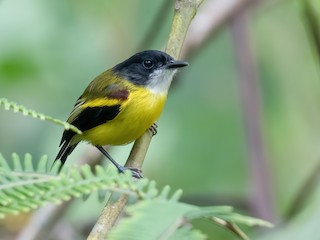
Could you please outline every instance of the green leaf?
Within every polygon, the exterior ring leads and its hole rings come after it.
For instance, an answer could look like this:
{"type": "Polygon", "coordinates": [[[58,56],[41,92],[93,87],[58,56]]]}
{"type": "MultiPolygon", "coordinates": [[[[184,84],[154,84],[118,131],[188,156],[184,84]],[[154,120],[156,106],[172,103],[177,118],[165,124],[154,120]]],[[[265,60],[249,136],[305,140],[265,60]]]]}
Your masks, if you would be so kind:
{"type": "Polygon", "coordinates": [[[0,106],[3,106],[4,110],[11,110],[14,112],[19,112],[23,114],[25,116],[30,116],[37,119],[49,121],[59,125],[62,125],[66,130],[70,130],[69,129],[79,134],[83,134],[82,133],[79,129],[72,125],[64,121],[59,120],[35,111],[30,109],[28,109],[22,105],[18,105],[17,103],[11,102],[8,100],[4,98],[0,98],[0,106]]]}
{"type": "Polygon", "coordinates": [[[183,215],[194,209],[194,206],[182,203],[171,201],[163,201],[163,199],[155,199],[153,200],[147,200],[139,202],[136,204],[128,207],[126,211],[131,217],[124,219],[119,225],[112,229],[107,239],[118,240],[126,239],[129,240],[139,240],[162,239],[167,239],[174,234],[174,233],[184,222],[183,215]]]}
{"type": "Polygon", "coordinates": [[[269,228],[273,227],[273,224],[264,220],[248,216],[247,216],[232,212],[233,213],[225,214],[217,214],[216,217],[218,217],[226,221],[234,223],[241,224],[249,226],[256,226],[269,227],[269,228]]]}
{"type": "Polygon", "coordinates": [[[105,193],[115,192],[132,196],[134,204],[126,208],[126,212],[130,217],[125,218],[118,226],[111,230],[108,239],[126,239],[130,240],[169,239],[205,239],[205,235],[191,225],[192,220],[200,218],[212,219],[214,223],[231,231],[242,239],[249,239],[236,224],[242,224],[250,226],[262,226],[271,227],[271,224],[263,220],[234,213],[232,207],[226,206],[201,207],[177,201],[183,192],[179,190],[171,193],[169,185],[160,190],[156,188],[156,183],[147,179],[133,181],[130,171],[120,175],[113,165],[106,169],[96,165],[94,172],[88,165],[70,167],[59,174],[55,174],[56,170],[51,170],[47,173],[48,158],[44,156],[39,160],[35,168],[30,154],[26,154],[22,160],[17,154],[12,154],[12,165],[11,167],[0,153],[0,219],[9,214],[17,214],[35,209],[44,205],[48,202],[57,204],[75,197],[86,196],[95,191],[106,191],[105,193]]]}
{"type": "MultiPolygon", "coordinates": [[[[159,197],[155,182],[144,179],[141,181],[132,181],[131,173],[119,174],[117,170],[112,166],[107,169],[97,165],[94,172],[87,164],[80,167],[72,166],[60,174],[56,174],[56,169],[50,170],[48,174],[46,168],[48,164],[48,158],[44,155],[38,162],[37,168],[33,165],[32,156],[27,153],[22,160],[17,154],[12,154],[12,167],[9,166],[3,156],[0,153],[0,218],[3,218],[6,214],[13,213],[26,212],[44,205],[48,202],[57,203],[70,200],[73,197],[80,197],[91,193],[98,190],[105,190],[109,192],[116,192],[133,196],[136,200],[141,199],[150,199],[159,197]]],[[[167,192],[166,197],[162,196],[163,201],[170,197],[167,192]]],[[[60,165],[56,164],[54,168],[60,165]]]]}
{"type": "Polygon", "coordinates": [[[227,214],[232,213],[233,209],[232,207],[228,206],[214,206],[210,207],[199,207],[197,208],[193,211],[189,212],[186,214],[186,218],[189,220],[198,219],[196,218],[210,217],[215,216],[219,214],[227,214]]]}
{"type": "Polygon", "coordinates": [[[207,239],[207,236],[197,229],[193,229],[191,226],[187,225],[188,226],[184,226],[178,229],[177,230],[173,235],[168,238],[170,240],[203,240],[207,239]]]}
{"type": "Polygon", "coordinates": [[[1,153],[0,154],[0,171],[1,169],[6,170],[10,170],[10,168],[8,164],[7,163],[7,162],[1,153]]]}

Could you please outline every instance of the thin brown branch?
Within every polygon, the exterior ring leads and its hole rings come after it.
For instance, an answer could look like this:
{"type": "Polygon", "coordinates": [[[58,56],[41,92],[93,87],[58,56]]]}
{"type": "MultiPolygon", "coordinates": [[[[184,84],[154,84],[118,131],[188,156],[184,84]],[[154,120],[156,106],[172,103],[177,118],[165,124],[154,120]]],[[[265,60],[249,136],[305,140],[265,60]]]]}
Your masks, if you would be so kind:
{"type": "Polygon", "coordinates": [[[241,12],[234,18],[233,27],[233,34],[234,38],[235,54],[238,67],[239,89],[242,100],[243,116],[245,125],[247,148],[247,152],[250,168],[251,195],[250,203],[255,216],[269,220],[274,220],[275,217],[271,186],[270,172],[266,155],[261,120],[262,107],[260,89],[258,81],[258,75],[256,71],[256,65],[253,56],[249,37],[246,12],[241,12]]]}
{"type": "Polygon", "coordinates": [[[39,240],[46,239],[48,235],[52,230],[56,224],[61,218],[64,214],[70,205],[71,201],[61,203],[58,207],[57,205],[50,204],[40,209],[34,213],[28,223],[19,234],[16,240],[39,240]]]}
{"type": "Polygon", "coordinates": [[[230,0],[222,1],[210,0],[206,0],[199,10],[199,12],[190,26],[182,51],[181,55],[183,59],[188,59],[196,53],[198,48],[205,46],[207,42],[211,40],[221,28],[225,26],[239,11],[246,8],[256,1],[248,0],[230,0]]]}
{"type": "Polygon", "coordinates": [[[236,224],[229,222],[217,217],[213,217],[212,219],[216,224],[221,226],[229,230],[229,231],[233,233],[241,239],[244,240],[249,240],[249,238],[236,224]]]}
{"type": "MultiPolygon", "coordinates": [[[[177,0],[175,6],[175,10],[174,17],[170,34],[166,49],[166,52],[175,58],[178,58],[181,51],[182,47],[187,31],[192,20],[196,13],[197,8],[201,4],[203,0],[177,0]]],[[[105,239],[110,229],[115,223],[124,208],[128,198],[127,196],[123,195],[113,204],[109,202],[106,206],[98,220],[92,230],[88,238],[90,240],[96,240],[105,239]]],[[[126,164],[127,167],[141,168],[150,143],[152,136],[148,130],[143,136],[136,140],[126,164]]]]}

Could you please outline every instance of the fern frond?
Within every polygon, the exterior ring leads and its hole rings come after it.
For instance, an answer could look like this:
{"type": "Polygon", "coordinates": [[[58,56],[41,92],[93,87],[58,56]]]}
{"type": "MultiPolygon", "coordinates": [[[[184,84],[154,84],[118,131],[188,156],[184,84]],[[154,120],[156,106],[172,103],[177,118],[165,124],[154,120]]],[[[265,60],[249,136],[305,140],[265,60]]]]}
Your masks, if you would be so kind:
{"type": "Polygon", "coordinates": [[[138,240],[160,239],[164,240],[183,239],[206,239],[206,236],[197,229],[192,226],[192,220],[203,218],[214,220],[214,223],[230,230],[242,239],[247,240],[249,239],[235,223],[238,223],[250,226],[258,226],[271,227],[271,224],[265,221],[241,215],[234,212],[232,207],[226,206],[202,207],[197,206],[176,201],[171,201],[171,199],[166,197],[162,198],[160,193],[159,197],[142,201],[126,208],[127,213],[130,217],[125,218],[119,225],[112,229],[107,239],[118,240],[126,240],[128,235],[133,240],[138,240]],[[192,238],[189,236],[195,236],[192,238]]]}
{"type": "Polygon", "coordinates": [[[184,221],[183,215],[192,210],[194,206],[185,204],[174,201],[165,201],[159,198],[157,199],[147,200],[139,202],[137,204],[127,207],[126,211],[131,217],[125,219],[117,226],[112,230],[108,236],[109,239],[117,240],[126,239],[125,235],[126,236],[130,236],[130,239],[134,240],[138,239],[142,240],[157,239],[168,239],[167,237],[172,235],[177,229],[183,225],[184,221]]]}
{"type": "Polygon", "coordinates": [[[271,224],[265,221],[235,213],[232,207],[227,206],[201,207],[184,203],[178,201],[182,193],[181,189],[172,193],[170,187],[166,186],[160,192],[156,187],[156,182],[143,179],[134,182],[130,172],[121,175],[114,167],[106,168],[96,166],[94,172],[87,164],[80,167],[72,166],[67,170],[59,174],[47,173],[46,168],[49,160],[45,155],[39,160],[37,166],[34,166],[31,155],[27,153],[22,160],[17,154],[12,154],[12,164],[8,164],[5,158],[0,154],[0,219],[9,214],[17,214],[35,209],[49,202],[57,204],[75,197],[80,197],[98,190],[103,190],[109,192],[116,192],[132,196],[136,199],[136,203],[126,208],[126,211],[130,217],[125,218],[121,223],[110,232],[108,239],[126,239],[129,235],[131,240],[168,239],[205,239],[205,235],[191,225],[194,219],[203,218],[210,219],[215,223],[228,229],[243,239],[249,239],[236,224],[242,224],[250,226],[262,226],[271,227],[271,224]]]}
{"type": "Polygon", "coordinates": [[[171,240],[179,240],[183,239],[192,240],[204,240],[208,239],[206,235],[199,230],[198,229],[194,229],[193,227],[189,225],[185,225],[175,231],[168,239],[171,240]]]}
{"type": "Polygon", "coordinates": [[[271,227],[272,225],[265,221],[241,215],[234,212],[232,207],[226,206],[201,207],[176,201],[172,201],[168,198],[161,198],[161,194],[156,198],[141,201],[131,206],[127,207],[127,213],[130,217],[123,220],[119,225],[112,229],[107,239],[117,240],[126,239],[126,236],[130,236],[130,240],[137,240],[160,239],[164,240],[181,239],[206,239],[206,236],[192,226],[192,220],[201,218],[210,219],[216,224],[228,229],[242,239],[247,240],[249,239],[237,225],[237,223],[252,226],[260,226],[271,227]],[[195,236],[192,238],[189,236],[195,236]]]}
{"type": "MultiPolygon", "coordinates": [[[[26,154],[22,161],[17,154],[12,154],[12,166],[10,166],[4,157],[0,153],[0,219],[9,213],[16,214],[22,212],[26,212],[39,207],[48,202],[56,203],[57,204],[75,197],[79,197],[98,190],[103,190],[125,194],[135,197],[137,199],[151,199],[159,197],[154,181],[150,181],[143,179],[137,182],[132,180],[131,173],[120,174],[112,166],[109,168],[104,168],[96,165],[94,173],[88,165],[84,165],[80,167],[72,166],[66,171],[58,174],[47,173],[45,169],[48,163],[48,158],[45,156],[40,159],[37,166],[33,165],[31,154],[26,154]]],[[[168,187],[161,191],[161,199],[170,198],[169,189],[168,187]],[[165,190],[166,194],[162,194],[165,190]]]]}
{"type": "Polygon", "coordinates": [[[216,214],[216,217],[224,220],[228,222],[231,222],[237,224],[241,224],[246,225],[251,227],[256,226],[269,227],[270,229],[274,225],[264,220],[248,216],[240,214],[233,212],[230,213],[220,213],[216,214]]]}
{"type": "Polygon", "coordinates": [[[59,125],[62,125],[66,130],[70,130],[69,129],[79,134],[83,133],[79,130],[79,129],[72,125],[66,122],[46,115],[27,108],[24,106],[10,101],[4,98],[0,98],[0,106],[3,106],[4,110],[11,110],[14,112],[19,112],[23,114],[25,116],[30,116],[37,119],[49,121],[59,125]]]}

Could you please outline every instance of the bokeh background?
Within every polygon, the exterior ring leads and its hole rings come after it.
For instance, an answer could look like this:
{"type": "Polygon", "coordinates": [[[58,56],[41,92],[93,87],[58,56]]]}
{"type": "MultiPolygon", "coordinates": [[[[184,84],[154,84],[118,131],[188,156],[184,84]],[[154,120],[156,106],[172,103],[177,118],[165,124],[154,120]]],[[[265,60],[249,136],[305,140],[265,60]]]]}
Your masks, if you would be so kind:
{"type": "MultiPolygon", "coordinates": [[[[206,0],[197,13],[202,18],[195,21],[191,27],[197,34],[189,34],[182,58],[190,62],[190,66],[179,73],[170,91],[169,97],[159,123],[158,134],[153,138],[143,169],[144,176],[157,181],[159,187],[169,184],[174,189],[184,189],[183,201],[204,205],[234,205],[239,212],[267,219],[276,224],[273,230],[245,229],[253,239],[320,239],[318,228],[320,221],[320,193],[316,179],[320,157],[320,94],[319,55],[316,38],[320,31],[319,1],[306,0],[242,1],[231,11],[223,15],[227,5],[238,1],[206,0]],[[207,35],[197,32],[203,28],[207,35]],[[220,14],[222,19],[211,19],[220,14]]],[[[0,96],[60,119],[66,119],[76,100],[87,85],[94,77],[140,50],[149,49],[164,50],[173,15],[174,1],[127,0],[123,1],[94,0],[90,1],[68,0],[45,1],[41,0],[20,1],[16,0],[1,0],[0,5],[0,96]]],[[[63,129],[56,125],[40,121],[0,109],[0,151],[8,160],[13,152],[23,155],[30,152],[35,161],[45,154],[54,160],[63,129]]],[[[61,220],[63,231],[52,235],[52,239],[70,235],[77,239],[85,239],[86,234],[104,206],[93,197],[84,202],[77,200],[72,203],[61,220]]],[[[0,239],[13,239],[24,227],[31,215],[27,214],[0,220],[0,239]]],[[[196,225],[209,235],[209,239],[237,239],[234,235],[205,221],[198,221],[196,225]]],[[[112,148],[110,153],[123,164],[130,150],[131,145],[112,148]]],[[[90,147],[82,143],[70,157],[68,164],[74,163],[90,147]]]]}

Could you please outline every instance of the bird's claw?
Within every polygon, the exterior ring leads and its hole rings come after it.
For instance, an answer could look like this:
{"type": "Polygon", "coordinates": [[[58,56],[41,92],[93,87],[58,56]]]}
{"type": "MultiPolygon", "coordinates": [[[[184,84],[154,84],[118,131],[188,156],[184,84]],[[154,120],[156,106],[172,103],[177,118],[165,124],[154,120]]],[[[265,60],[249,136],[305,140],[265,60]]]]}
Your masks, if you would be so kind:
{"type": "Polygon", "coordinates": [[[156,135],[157,134],[157,130],[158,126],[156,123],[153,123],[149,129],[149,130],[152,134],[152,136],[156,135]]]}
{"type": "Polygon", "coordinates": [[[130,167],[126,167],[122,166],[118,168],[118,169],[120,173],[124,173],[125,171],[130,170],[132,175],[132,177],[139,179],[143,178],[142,172],[141,169],[130,167]]]}

